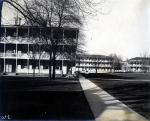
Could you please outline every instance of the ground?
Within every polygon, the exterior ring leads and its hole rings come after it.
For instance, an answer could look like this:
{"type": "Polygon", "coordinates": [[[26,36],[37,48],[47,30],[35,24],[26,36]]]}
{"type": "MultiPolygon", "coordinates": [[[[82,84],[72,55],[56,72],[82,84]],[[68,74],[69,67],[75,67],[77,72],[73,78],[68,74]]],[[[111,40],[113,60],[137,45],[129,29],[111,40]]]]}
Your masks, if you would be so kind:
{"type": "Polygon", "coordinates": [[[16,119],[20,120],[23,119],[27,120],[32,119],[30,120],[37,119],[41,119],[62,120],[88,120],[93,119],[93,116],[90,109],[86,99],[82,90],[79,82],[78,79],[58,79],[51,81],[47,81],[47,78],[35,78],[34,80],[30,77],[1,77],[1,81],[0,79],[1,85],[1,93],[0,97],[1,105],[1,112],[0,116],[8,116],[9,114],[10,119],[16,119]]]}
{"type": "Polygon", "coordinates": [[[150,81],[150,73],[113,73],[109,74],[90,74],[84,75],[97,85],[99,86],[113,96],[122,102],[135,111],[142,115],[148,119],[150,119],[150,81]]]}
{"type": "MultiPolygon", "coordinates": [[[[36,77],[34,80],[32,77],[24,76],[1,76],[0,79],[0,117],[8,118],[13,119],[32,119],[30,120],[36,119],[40,119],[63,120],[93,120],[94,118],[88,103],[86,99],[78,79],[60,78],[55,79],[57,80],[48,81],[48,78],[44,77],[36,77]]],[[[150,73],[108,73],[106,74],[82,74],[87,78],[103,89],[116,98],[138,113],[142,115],[148,119],[150,119],[150,102],[149,104],[150,98],[150,73]]]]}

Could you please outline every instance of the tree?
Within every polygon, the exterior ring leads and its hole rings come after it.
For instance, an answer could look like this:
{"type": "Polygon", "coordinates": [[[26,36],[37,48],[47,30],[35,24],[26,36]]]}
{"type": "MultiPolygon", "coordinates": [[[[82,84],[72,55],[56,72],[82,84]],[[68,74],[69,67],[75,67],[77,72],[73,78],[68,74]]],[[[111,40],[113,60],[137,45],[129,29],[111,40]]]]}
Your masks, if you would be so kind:
{"type": "MultiPolygon", "coordinates": [[[[65,44],[69,42],[70,42],[70,40],[62,40],[61,38],[62,28],[65,26],[81,26],[83,22],[83,18],[87,15],[92,15],[96,11],[92,8],[97,5],[96,4],[90,0],[77,0],[79,1],[73,0],[23,0],[24,2],[24,4],[22,5],[14,0],[6,0],[6,2],[7,2],[16,8],[24,17],[26,22],[31,25],[35,26],[44,27],[44,31],[42,33],[40,38],[41,42],[47,45],[47,48],[50,56],[49,61],[49,78],[51,78],[51,66],[53,66],[53,73],[52,77],[55,78],[55,77],[56,58],[58,51],[56,47],[61,43],[65,44]],[[55,40],[52,36],[52,27],[56,27],[56,37],[55,40]]],[[[72,41],[72,45],[77,45],[77,42],[76,41],[72,41]]]]}
{"type": "MultiPolygon", "coordinates": [[[[34,20],[36,20],[36,24],[35,21],[30,21],[31,23],[36,25],[41,26],[47,29],[49,26],[50,30],[49,29],[50,33],[48,36],[48,31],[46,30],[42,36],[43,39],[40,40],[45,41],[47,41],[43,43],[46,43],[49,50],[50,59],[49,68],[50,69],[49,72],[51,72],[51,62],[53,66],[53,73],[52,78],[56,78],[55,77],[56,58],[58,51],[56,47],[58,46],[56,45],[69,43],[65,41],[67,41],[68,40],[62,41],[62,27],[69,24],[76,24],[81,25],[81,22],[80,17],[78,13],[78,10],[75,5],[76,2],[74,2],[67,0],[50,0],[52,1],[47,0],[43,1],[35,0],[31,2],[25,2],[26,12],[27,10],[27,15],[34,20]],[[55,40],[52,36],[53,33],[50,31],[54,31],[50,29],[54,26],[56,27],[55,33],[56,31],[56,37],[55,40]]],[[[72,44],[76,44],[75,40],[70,43],[72,44]]],[[[50,78],[50,75],[49,76],[50,78]]]]}
{"type": "Polygon", "coordinates": [[[145,51],[142,55],[141,53],[141,68],[144,73],[148,72],[149,70],[150,62],[150,58],[148,54],[149,53],[145,51]]]}
{"type": "Polygon", "coordinates": [[[97,64],[99,63],[95,61],[94,64],[95,71],[97,74],[98,69],[97,64]]]}
{"type": "MultiPolygon", "coordinates": [[[[29,58],[32,59],[32,66],[33,66],[33,79],[35,77],[35,71],[37,66],[38,66],[39,70],[40,71],[40,66],[39,65],[41,65],[39,64],[40,63],[40,59],[41,59],[42,51],[40,50],[40,45],[36,43],[33,43],[30,45],[30,50],[29,53],[27,53],[27,54],[29,58]],[[38,61],[38,65],[37,64],[36,61],[38,61]]],[[[40,72],[39,72],[40,73],[40,72]]]]}
{"type": "Polygon", "coordinates": [[[113,59],[112,66],[114,71],[119,70],[123,69],[122,68],[122,60],[121,56],[119,56],[115,54],[110,54],[110,57],[114,58],[113,59]]]}

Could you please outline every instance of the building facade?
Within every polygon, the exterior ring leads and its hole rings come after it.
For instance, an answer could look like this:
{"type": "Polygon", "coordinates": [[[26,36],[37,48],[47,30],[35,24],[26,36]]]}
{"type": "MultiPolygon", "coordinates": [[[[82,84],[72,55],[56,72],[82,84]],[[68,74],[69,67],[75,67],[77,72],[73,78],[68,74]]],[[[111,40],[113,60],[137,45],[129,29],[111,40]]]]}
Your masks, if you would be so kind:
{"type": "MultiPolygon", "coordinates": [[[[47,49],[42,42],[42,44],[35,44],[35,41],[38,41],[39,37],[42,32],[48,31],[47,34],[53,33],[52,34],[53,39],[57,38],[56,28],[47,28],[45,31],[45,28],[38,27],[24,26],[2,26],[0,36],[1,36],[0,41],[0,72],[3,73],[33,73],[33,71],[36,73],[43,74],[47,74],[49,71],[49,65],[48,67],[50,57],[47,49]]],[[[77,45],[76,44],[78,37],[78,31],[80,31],[76,28],[62,28],[60,34],[60,39],[64,43],[61,43],[55,47],[58,51],[56,58],[56,74],[67,74],[70,69],[75,71],[74,67],[75,65],[75,61],[73,61],[66,55],[69,54],[74,53],[76,50],[77,45]],[[71,42],[74,41],[74,43],[71,42]]]]}
{"type": "Polygon", "coordinates": [[[132,58],[126,61],[126,63],[124,65],[124,71],[129,72],[150,72],[150,57],[134,57],[136,58],[132,58]]]}
{"type": "Polygon", "coordinates": [[[108,56],[100,55],[78,55],[76,63],[76,71],[79,71],[83,73],[103,73],[112,72],[113,70],[113,65],[112,67],[113,62],[113,58],[108,56]]]}
{"type": "Polygon", "coordinates": [[[128,67],[131,72],[150,72],[150,58],[148,57],[136,57],[134,58],[130,58],[132,59],[128,60],[128,67]]]}

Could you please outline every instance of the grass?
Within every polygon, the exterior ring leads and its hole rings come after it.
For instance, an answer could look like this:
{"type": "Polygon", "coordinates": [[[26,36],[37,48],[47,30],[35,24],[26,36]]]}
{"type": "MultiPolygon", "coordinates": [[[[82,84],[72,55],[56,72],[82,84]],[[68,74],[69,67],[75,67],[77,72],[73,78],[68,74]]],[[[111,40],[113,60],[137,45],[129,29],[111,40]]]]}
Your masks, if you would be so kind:
{"type": "Polygon", "coordinates": [[[96,78],[111,79],[145,79],[150,80],[150,73],[91,73],[87,74],[82,74],[87,78],[96,78]]]}
{"type": "Polygon", "coordinates": [[[3,115],[10,115],[10,118],[13,119],[21,120],[24,119],[28,120],[31,119],[31,120],[36,119],[40,119],[63,120],[83,120],[93,119],[93,117],[87,102],[84,96],[83,92],[79,91],[80,92],[68,92],[48,91],[35,91],[33,92],[15,92],[3,93],[2,101],[1,104],[2,110],[1,110],[3,115]]]}
{"type": "Polygon", "coordinates": [[[11,119],[22,120],[37,120],[35,119],[41,120],[39,119],[48,120],[90,120],[94,119],[87,101],[79,83],[78,79],[62,79],[60,78],[55,80],[49,81],[44,77],[32,79],[32,77],[20,77],[16,76],[18,77],[1,77],[1,81],[0,79],[1,84],[0,107],[0,115],[9,115],[11,119]]]}

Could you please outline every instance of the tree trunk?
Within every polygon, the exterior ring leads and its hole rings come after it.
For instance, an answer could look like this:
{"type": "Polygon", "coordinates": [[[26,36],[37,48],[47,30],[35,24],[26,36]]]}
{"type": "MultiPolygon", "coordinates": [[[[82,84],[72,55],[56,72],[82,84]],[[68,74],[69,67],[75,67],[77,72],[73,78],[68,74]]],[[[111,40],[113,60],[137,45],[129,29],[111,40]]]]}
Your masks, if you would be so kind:
{"type": "Polygon", "coordinates": [[[97,69],[96,64],[95,62],[95,73],[97,73],[97,69]]]}
{"type": "Polygon", "coordinates": [[[55,79],[55,75],[56,75],[55,71],[56,65],[56,55],[54,53],[53,57],[54,55],[53,60],[53,71],[52,78],[55,79]]]}
{"type": "Polygon", "coordinates": [[[97,66],[96,68],[96,74],[97,72],[97,66]]]}
{"type": "Polygon", "coordinates": [[[40,71],[40,64],[41,66],[40,57],[38,61],[39,62],[38,64],[39,72],[39,76],[41,72],[40,71]]]}
{"type": "Polygon", "coordinates": [[[34,68],[33,66],[33,80],[35,77],[35,64],[33,64],[34,68]]]}

